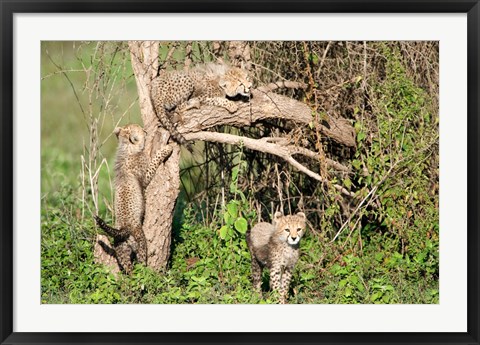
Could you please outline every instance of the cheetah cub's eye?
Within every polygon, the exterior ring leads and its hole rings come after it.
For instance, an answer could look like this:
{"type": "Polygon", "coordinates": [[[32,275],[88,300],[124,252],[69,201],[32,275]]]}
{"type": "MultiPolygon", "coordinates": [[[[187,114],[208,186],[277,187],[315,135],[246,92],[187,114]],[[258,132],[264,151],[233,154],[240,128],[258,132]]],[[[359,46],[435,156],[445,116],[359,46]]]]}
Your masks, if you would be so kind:
{"type": "Polygon", "coordinates": [[[300,232],[304,229],[301,228],[297,228],[297,232],[300,232]]]}
{"type": "Polygon", "coordinates": [[[140,139],[136,136],[132,136],[131,135],[130,140],[132,144],[136,144],[139,140],[140,139]]]}
{"type": "Polygon", "coordinates": [[[290,229],[288,228],[283,229],[287,232],[290,232],[290,229]]]}

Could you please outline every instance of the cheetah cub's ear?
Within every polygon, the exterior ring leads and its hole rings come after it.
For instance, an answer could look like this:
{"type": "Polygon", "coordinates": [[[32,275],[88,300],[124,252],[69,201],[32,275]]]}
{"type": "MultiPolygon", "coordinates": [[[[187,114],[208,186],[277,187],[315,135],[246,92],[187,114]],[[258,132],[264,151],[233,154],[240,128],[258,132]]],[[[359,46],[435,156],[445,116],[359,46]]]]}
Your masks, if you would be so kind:
{"type": "Polygon", "coordinates": [[[298,212],[297,215],[298,216],[304,219],[306,219],[306,217],[305,213],[302,212],[298,212]]]}
{"type": "Polygon", "coordinates": [[[121,131],[121,128],[120,127],[116,127],[114,130],[114,132],[112,132],[116,135],[117,139],[121,131]]]}
{"type": "Polygon", "coordinates": [[[272,222],[272,224],[276,224],[278,221],[278,220],[284,216],[282,212],[278,211],[274,214],[274,216],[272,222]]]}

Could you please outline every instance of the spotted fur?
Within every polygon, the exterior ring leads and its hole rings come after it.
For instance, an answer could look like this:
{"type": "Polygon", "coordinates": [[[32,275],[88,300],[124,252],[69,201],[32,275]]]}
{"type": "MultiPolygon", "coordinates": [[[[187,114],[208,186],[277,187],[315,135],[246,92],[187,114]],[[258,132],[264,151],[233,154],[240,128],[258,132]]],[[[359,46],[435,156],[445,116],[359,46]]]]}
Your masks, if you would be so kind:
{"type": "Polygon", "coordinates": [[[116,219],[115,228],[108,226],[99,216],[95,217],[98,226],[114,238],[114,249],[118,263],[125,272],[130,273],[133,265],[132,261],[135,257],[139,262],[147,264],[147,241],[142,228],[145,206],[144,191],[152,179],[159,165],[166,160],[172,151],[172,147],[168,145],[157,151],[151,160],[144,150],[146,133],[141,126],[134,124],[130,124],[114,130],[119,142],[115,166],[115,213],[116,219]]]}
{"type": "Polygon", "coordinates": [[[233,98],[239,95],[249,97],[252,84],[247,70],[241,68],[231,67],[224,64],[211,64],[198,66],[188,71],[164,71],[152,81],[151,88],[151,97],[160,125],[169,131],[173,139],[180,144],[187,144],[186,140],[178,131],[172,117],[174,110],[178,112],[184,111],[193,108],[199,108],[201,104],[223,107],[233,114],[238,108],[237,103],[227,98],[233,98]]]}
{"type": "Polygon", "coordinates": [[[261,279],[263,268],[266,267],[270,270],[270,287],[274,290],[278,290],[280,297],[280,303],[285,303],[293,270],[299,257],[299,242],[305,232],[305,226],[306,218],[304,213],[300,212],[295,215],[289,215],[285,216],[280,212],[276,212],[272,224],[264,222],[259,223],[246,233],[246,238],[252,259],[252,277],[254,288],[261,292],[261,279]]]}

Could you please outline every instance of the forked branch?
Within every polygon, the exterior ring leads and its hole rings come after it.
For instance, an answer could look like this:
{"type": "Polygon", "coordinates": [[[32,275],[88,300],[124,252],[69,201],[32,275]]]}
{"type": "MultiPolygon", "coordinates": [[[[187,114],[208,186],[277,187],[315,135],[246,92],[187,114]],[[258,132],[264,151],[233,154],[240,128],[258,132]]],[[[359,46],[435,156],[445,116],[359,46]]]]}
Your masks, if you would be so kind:
{"type": "MultiPolygon", "coordinates": [[[[200,140],[235,145],[242,145],[249,149],[275,155],[283,159],[300,171],[320,182],[330,184],[329,181],[306,167],[293,158],[293,154],[304,154],[308,152],[315,154],[307,149],[301,150],[294,146],[283,146],[276,143],[269,142],[269,138],[255,139],[246,137],[223,133],[204,131],[184,134],[187,140],[200,140]]],[[[353,198],[354,194],[338,184],[333,184],[334,188],[338,190],[343,194],[353,198]]]]}

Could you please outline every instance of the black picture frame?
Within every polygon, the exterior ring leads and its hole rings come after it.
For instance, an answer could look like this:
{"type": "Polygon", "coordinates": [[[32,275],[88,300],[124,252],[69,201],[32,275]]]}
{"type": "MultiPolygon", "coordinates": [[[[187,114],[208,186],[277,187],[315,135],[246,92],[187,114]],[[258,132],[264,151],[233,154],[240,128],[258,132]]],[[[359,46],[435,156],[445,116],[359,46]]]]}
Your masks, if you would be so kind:
{"type": "Polygon", "coordinates": [[[479,1],[457,0],[390,1],[380,0],[357,1],[347,0],[322,0],[272,1],[268,0],[222,1],[211,0],[193,1],[132,0],[114,1],[107,0],[97,1],[40,0],[36,1],[0,0],[1,20],[0,62],[1,66],[1,84],[0,101],[2,114],[0,118],[1,142],[1,196],[0,217],[1,221],[0,236],[0,339],[2,344],[162,344],[219,343],[252,344],[277,343],[288,344],[306,343],[359,344],[383,343],[408,344],[479,344],[479,250],[480,246],[478,232],[479,224],[479,156],[479,35],[480,29],[479,22],[480,8],[479,1]],[[13,235],[14,231],[13,216],[13,183],[15,176],[13,169],[14,154],[13,135],[13,17],[15,13],[148,13],[188,12],[192,13],[223,13],[232,12],[245,13],[249,12],[266,13],[310,13],[314,12],[337,13],[467,13],[468,45],[468,208],[468,263],[467,272],[468,299],[467,332],[463,333],[253,333],[24,333],[13,332],[13,235]]]}

